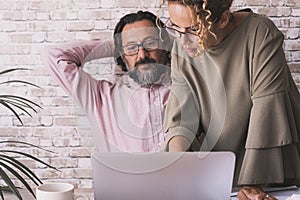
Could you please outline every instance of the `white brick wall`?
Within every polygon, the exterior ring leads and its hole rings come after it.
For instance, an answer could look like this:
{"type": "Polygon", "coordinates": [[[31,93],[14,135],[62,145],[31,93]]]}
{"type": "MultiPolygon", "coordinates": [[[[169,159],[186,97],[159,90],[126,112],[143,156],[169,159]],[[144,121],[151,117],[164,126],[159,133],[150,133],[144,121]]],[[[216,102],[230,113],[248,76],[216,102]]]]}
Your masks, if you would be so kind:
{"type": "MultiPolygon", "coordinates": [[[[156,13],[168,13],[159,11],[160,0],[30,0],[11,0],[7,1],[0,1],[0,68],[25,67],[32,69],[32,71],[14,73],[14,78],[19,78],[36,83],[41,89],[24,86],[1,86],[1,93],[21,94],[31,99],[41,105],[43,109],[39,109],[37,114],[33,113],[33,118],[23,116],[25,125],[21,126],[15,117],[0,107],[0,140],[18,140],[27,141],[55,152],[51,153],[17,145],[18,149],[38,156],[45,161],[59,168],[59,172],[46,168],[41,165],[24,159],[42,179],[51,181],[66,180],[81,188],[92,187],[89,153],[83,145],[84,138],[80,138],[78,134],[89,134],[89,129],[85,125],[85,120],[77,115],[82,113],[73,105],[72,101],[57,84],[42,64],[39,57],[39,47],[48,43],[54,43],[63,42],[75,39],[87,39],[110,38],[115,24],[120,17],[129,12],[147,9],[156,13]]],[[[300,85],[300,0],[245,0],[234,0],[234,9],[249,7],[256,11],[269,16],[285,34],[285,41],[284,46],[288,62],[298,86],[300,85]]],[[[111,67],[103,63],[103,67],[94,72],[98,76],[111,74],[111,67]]],[[[7,80],[13,77],[1,77],[1,80],[7,80]]]]}

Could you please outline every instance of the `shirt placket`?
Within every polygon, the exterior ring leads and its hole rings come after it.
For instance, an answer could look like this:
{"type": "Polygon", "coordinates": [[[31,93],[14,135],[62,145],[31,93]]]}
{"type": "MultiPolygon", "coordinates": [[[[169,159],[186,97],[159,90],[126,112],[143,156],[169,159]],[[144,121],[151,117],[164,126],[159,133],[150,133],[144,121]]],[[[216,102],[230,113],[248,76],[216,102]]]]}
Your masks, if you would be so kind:
{"type": "Polygon", "coordinates": [[[150,110],[150,118],[152,126],[153,140],[153,145],[152,149],[153,151],[157,151],[161,150],[162,140],[163,135],[162,132],[162,107],[159,89],[157,86],[152,86],[150,89],[150,103],[151,101],[150,110]]]}

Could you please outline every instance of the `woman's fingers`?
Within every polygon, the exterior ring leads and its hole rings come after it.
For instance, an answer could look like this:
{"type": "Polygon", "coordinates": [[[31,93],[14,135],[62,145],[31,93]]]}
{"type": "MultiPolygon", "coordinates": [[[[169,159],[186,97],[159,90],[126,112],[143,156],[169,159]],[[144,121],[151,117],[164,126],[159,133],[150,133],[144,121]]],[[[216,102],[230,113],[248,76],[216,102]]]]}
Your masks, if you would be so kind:
{"type": "Polygon", "coordinates": [[[246,186],[248,187],[243,187],[238,193],[238,199],[241,200],[277,200],[276,198],[271,195],[267,194],[261,189],[257,187],[250,187],[246,186]]]}

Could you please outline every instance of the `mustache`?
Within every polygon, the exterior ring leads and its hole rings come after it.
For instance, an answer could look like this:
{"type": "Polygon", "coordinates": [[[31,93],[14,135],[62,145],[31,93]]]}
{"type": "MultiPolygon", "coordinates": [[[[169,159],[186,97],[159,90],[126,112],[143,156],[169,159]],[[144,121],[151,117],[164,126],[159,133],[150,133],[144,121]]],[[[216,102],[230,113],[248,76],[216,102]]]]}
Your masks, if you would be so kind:
{"type": "Polygon", "coordinates": [[[154,82],[158,80],[160,76],[159,72],[160,72],[159,66],[160,66],[154,59],[147,57],[145,57],[145,58],[138,61],[137,62],[131,70],[129,70],[129,77],[133,79],[136,82],[143,87],[150,87],[154,82]],[[141,65],[145,65],[146,67],[147,68],[142,70],[138,67],[141,65]]]}
{"type": "Polygon", "coordinates": [[[143,64],[156,63],[156,60],[153,59],[148,57],[143,58],[145,59],[140,60],[136,63],[134,67],[136,68],[140,65],[143,64]]]}

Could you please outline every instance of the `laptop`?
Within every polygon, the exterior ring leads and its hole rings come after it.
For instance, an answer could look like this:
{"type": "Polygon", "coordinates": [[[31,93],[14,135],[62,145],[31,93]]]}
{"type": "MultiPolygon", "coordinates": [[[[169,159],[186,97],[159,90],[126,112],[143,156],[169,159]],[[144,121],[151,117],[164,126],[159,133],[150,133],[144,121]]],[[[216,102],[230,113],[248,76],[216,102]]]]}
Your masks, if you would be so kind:
{"type": "Polygon", "coordinates": [[[91,155],[92,165],[93,181],[95,200],[229,200],[231,192],[232,186],[235,162],[235,155],[231,152],[161,152],[149,153],[101,152],[96,152],[91,155]]]}

